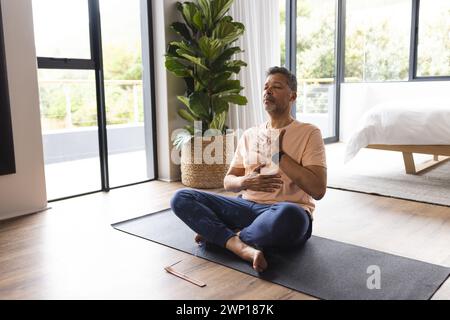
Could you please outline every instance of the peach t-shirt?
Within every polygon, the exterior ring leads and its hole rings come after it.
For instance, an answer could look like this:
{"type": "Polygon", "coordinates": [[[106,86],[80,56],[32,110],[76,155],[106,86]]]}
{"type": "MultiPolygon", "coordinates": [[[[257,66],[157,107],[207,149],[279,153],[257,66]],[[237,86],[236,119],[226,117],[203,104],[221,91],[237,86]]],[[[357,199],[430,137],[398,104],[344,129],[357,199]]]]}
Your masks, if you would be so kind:
{"type": "MultiPolygon", "coordinates": [[[[282,129],[287,129],[283,141],[283,151],[298,163],[304,166],[321,166],[326,168],[326,158],[324,145],[320,129],[311,124],[303,123],[295,120],[287,126],[275,131],[279,133],[282,129]]],[[[277,166],[275,170],[270,172],[261,170],[261,174],[270,174],[279,173],[284,183],[281,188],[272,193],[248,190],[244,190],[242,195],[243,199],[253,201],[258,203],[271,204],[279,202],[291,202],[297,204],[307,210],[312,215],[315,207],[314,200],[311,196],[301,189],[281,170],[277,166]]],[[[231,163],[231,167],[241,168],[245,168],[245,175],[250,174],[254,168],[258,166],[257,156],[257,152],[266,149],[264,139],[272,133],[267,129],[268,121],[259,126],[246,130],[240,139],[233,159],[231,163]]]]}

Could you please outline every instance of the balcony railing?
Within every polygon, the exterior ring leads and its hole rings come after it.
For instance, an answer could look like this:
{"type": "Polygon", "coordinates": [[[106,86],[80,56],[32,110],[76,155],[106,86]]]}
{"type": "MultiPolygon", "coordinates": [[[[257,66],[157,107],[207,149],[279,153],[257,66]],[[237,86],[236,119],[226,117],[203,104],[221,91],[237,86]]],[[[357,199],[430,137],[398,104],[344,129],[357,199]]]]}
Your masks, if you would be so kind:
{"type": "Polygon", "coordinates": [[[303,114],[327,114],[333,108],[334,98],[335,78],[319,78],[313,79],[298,79],[298,89],[297,112],[303,114]]]}
{"type": "MultiPolygon", "coordinates": [[[[72,79],[68,80],[40,80],[40,87],[56,86],[62,91],[64,103],[64,114],[58,117],[50,116],[52,112],[42,114],[43,128],[43,135],[46,163],[51,163],[75,160],[98,156],[95,89],[93,80],[81,80],[72,79]],[[84,123],[79,120],[74,123],[73,100],[74,89],[78,87],[78,95],[80,86],[90,88],[81,92],[83,100],[92,105],[92,112],[89,119],[84,123]],[[46,126],[46,124],[58,122],[56,126],[46,126]]],[[[145,140],[144,125],[142,119],[143,111],[141,103],[142,99],[142,80],[106,80],[105,85],[108,125],[108,146],[110,154],[142,150],[145,148],[145,140]],[[115,93],[129,96],[116,99],[116,104],[122,107],[122,115],[114,119],[114,110],[111,106],[109,98],[113,100],[115,93]],[[127,90],[117,91],[113,88],[132,88],[127,90]]],[[[303,121],[317,124],[322,129],[324,133],[331,132],[333,124],[332,118],[329,113],[334,111],[334,78],[321,78],[319,79],[299,79],[298,83],[299,95],[297,103],[298,112],[303,121]]]]}
{"type": "MultiPolygon", "coordinates": [[[[97,115],[94,80],[66,79],[64,80],[43,80],[39,82],[41,89],[54,90],[41,95],[41,104],[47,107],[41,116],[42,120],[44,150],[46,164],[98,157],[98,140],[97,115]],[[79,103],[83,103],[82,108],[83,116],[77,115],[74,111],[79,103]],[[55,100],[59,105],[52,105],[55,100]]],[[[108,131],[108,148],[109,154],[114,154],[145,150],[145,136],[143,119],[142,80],[106,80],[105,85],[108,131]]]]}
{"type": "MultiPolygon", "coordinates": [[[[59,130],[73,129],[83,127],[96,126],[96,112],[95,85],[93,80],[83,79],[66,79],[62,80],[42,80],[39,82],[41,90],[41,104],[47,106],[45,109],[41,108],[43,127],[44,132],[59,130]],[[55,90],[52,94],[63,95],[63,109],[59,100],[57,105],[52,105],[52,101],[44,101],[51,98],[44,94],[45,90],[55,90]],[[74,99],[81,99],[85,105],[81,109],[85,116],[78,116],[75,121],[74,108],[74,99]],[[81,87],[86,90],[80,90],[81,87]]],[[[109,125],[118,124],[139,124],[143,122],[143,115],[142,80],[105,80],[105,88],[107,115],[107,122],[109,125]],[[131,90],[125,90],[125,88],[131,88],[131,90]]]]}

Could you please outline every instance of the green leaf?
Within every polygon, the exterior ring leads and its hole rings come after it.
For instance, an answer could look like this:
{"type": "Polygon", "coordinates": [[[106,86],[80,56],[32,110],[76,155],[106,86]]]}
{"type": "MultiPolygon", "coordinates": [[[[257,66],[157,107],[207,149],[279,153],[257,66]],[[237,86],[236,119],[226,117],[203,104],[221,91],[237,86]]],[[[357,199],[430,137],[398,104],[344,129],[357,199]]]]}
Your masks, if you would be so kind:
{"type": "Polygon", "coordinates": [[[239,47],[232,47],[225,50],[221,54],[216,60],[213,64],[213,66],[212,66],[214,70],[219,70],[217,69],[223,68],[224,64],[234,55],[238,53],[243,52],[239,47]]]}
{"type": "Polygon", "coordinates": [[[229,16],[224,16],[220,21],[228,22],[232,22],[233,20],[233,18],[232,17],[228,15],[229,16]]]}
{"type": "Polygon", "coordinates": [[[245,29],[244,25],[240,23],[236,22],[231,23],[234,27],[234,31],[231,32],[225,35],[221,40],[228,45],[234,42],[244,33],[245,29]]]}
{"type": "MultiPolygon", "coordinates": [[[[190,98],[189,98],[185,96],[177,96],[177,99],[185,105],[196,120],[198,120],[202,118],[201,113],[203,111],[198,111],[198,109],[192,108],[191,105],[190,98]]],[[[191,95],[192,97],[192,94],[191,95]]]]}
{"type": "Polygon", "coordinates": [[[190,55],[189,53],[182,49],[178,49],[177,52],[180,56],[202,68],[208,71],[209,71],[209,68],[204,65],[202,60],[201,58],[190,55]]]}
{"type": "Polygon", "coordinates": [[[228,90],[213,94],[212,97],[216,97],[228,95],[233,94],[239,94],[242,90],[244,88],[240,87],[239,89],[234,89],[228,90]]]}
{"type": "Polygon", "coordinates": [[[182,14],[183,12],[183,3],[182,3],[178,1],[176,4],[176,7],[178,11],[182,14]]]}
{"type": "Polygon", "coordinates": [[[236,22],[229,22],[222,20],[217,25],[213,31],[212,36],[213,38],[220,39],[223,43],[227,45],[235,41],[244,33],[245,29],[244,25],[240,23],[236,22]]]}
{"type": "Polygon", "coordinates": [[[189,70],[190,72],[189,68],[180,62],[175,58],[167,56],[166,59],[165,63],[165,67],[171,72],[178,77],[189,77],[190,75],[189,70]]]}
{"type": "Polygon", "coordinates": [[[194,25],[199,31],[203,32],[205,28],[205,26],[203,22],[203,17],[200,11],[197,11],[194,15],[192,19],[194,25]]]}
{"type": "Polygon", "coordinates": [[[178,112],[179,116],[184,119],[190,122],[194,123],[197,119],[187,110],[183,109],[179,109],[178,112]]]}
{"type": "Polygon", "coordinates": [[[209,0],[198,0],[198,4],[204,15],[207,25],[207,29],[211,29],[213,24],[212,21],[211,5],[211,1],[209,0]]]}
{"type": "Polygon", "coordinates": [[[211,3],[211,7],[213,24],[217,23],[229,10],[234,1],[235,0],[213,0],[211,3]]]}
{"type": "Polygon", "coordinates": [[[230,72],[224,72],[219,74],[213,78],[214,83],[217,83],[222,82],[229,79],[231,77],[232,73],[230,72]]]}
{"type": "Polygon", "coordinates": [[[194,134],[194,130],[195,132],[194,126],[190,125],[186,125],[184,128],[193,136],[194,134]]]}
{"type": "Polygon", "coordinates": [[[209,129],[215,129],[222,133],[223,131],[226,120],[227,114],[229,112],[224,112],[216,114],[215,115],[212,122],[210,124],[209,129]]]}
{"type": "Polygon", "coordinates": [[[227,60],[229,59],[235,54],[243,52],[244,51],[240,49],[242,48],[236,47],[230,47],[232,48],[228,48],[225,50],[223,52],[220,56],[219,58],[222,59],[227,60]]]}
{"type": "Polygon", "coordinates": [[[221,113],[226,111],[227,113],[229,109],[229,104],[225,99],[221,99],[223,98],[217,96],[212,99],[213,106],[213,110],[215,114],[221,113]]]}
{"type": "Polygon", "coordinates": [[[226,80],[224,81],[218,82],[214,87],[213,91],[215,92],[213,93],[221,93],[221,92],[235,89],[237,90],[241,90],[240,81],[238,80],[226,80]]]}
{"type": "Polygon", "coordinates": [[[229,67],[246,67],[247,65],[247,63],[241,60],[234,60],[226,62],[226,66],[229,67]]]}
{"type": "Polygon", "coordinates": [[[193,75],[191,72],[190,77],[185,77],[184,79],[186,86],[186,95],[188,96],[194,92],[195,88],[195,83],[193,75]]]}
{"type": "Polygon", "coordinates": [[[177,96],[177,99],[181,102],[186,106],[189,108],[190,107],[189,104],[189,98],[185,96],[177,96]]]}
{"type": "Polygon", "coordinates": [[[210,71],[201,68],[197,68],[196,72],[197,73],[193,74],[194,82],[194,91],[202,91],[206,88],[208,87],[208,83],[210,75],[210,71]]]}
{"type": "Polygon", "coordinates": [[[225,20],[223,20],[219,22],[215,27],[212,34],[213,38],[220,39],[221,39],[232,33],[236,31],[232,23],[225,20]]]}
{"type": "Polygon", "coordinates": [[[198,10],[197,6],[193,3],[191,2],[186,2],[182,3],[178,2],[177,4],[177,8],[181,13],[184,19],[188,26],[192,29],[192,33],[195,35],[197,33],[197,29],[193,20],[195,15],[198,10]]]}
{"type": "Polygon", "coordinates": [[[231,103],[239,105],[247,105],[248,101],[246,97],[239,95],[235,94],[231,94],[233,95],[221,96],[221,99],[230,103],[231,103]]]}
{"type": "Polygon", "coordinates": [[[224,63],[225,67],[221,70],[224,71],[229,71],[235,73],[239,73],[241,69],[241,67],[246,66],[248,65],[243,61],[239,60],[232,60],[234,61],[229,61],[224,63]]]}
{"type": "Polygon", "coordinates": [[[211,61],[210,62],[210,63],[214,62],[219,56],[223,50],[223,46],[224,46],[222,42],[216,39],[211,39],[206,36],[204,36],[199,39],[199,46],[200,50],[205,58],[211,61]]]}
{"type": "Polygon", "coordinates": [[[188,41],[192,41],[192,38],[189,30],[186,24],[185,23],[177,22],[176,22],[171,24],[171,28],[179,35],[183,38],[188,41]]]}
{"type": "Polygon", "coordinates": [[[201,119],[204,120],[209,120],[210,115],[209,114],[209,99],[207,94],[202,92],[193,92],[189,98],[189,102],[190,110],[196,117],[201,119]]]}
{"type": "Polygon", "coordinates": [[[176,50],[178,50],[178,47],[173,45],[169,43],[168,48],[167,46],[166,56],[177,57],[179,57],[177,53],[176,54],[176,50]]]}
{"type": "Polygon", "coordinates": [[[197,91],[197,92],[202,91],[206,88],[205,87],[202,83],[201,81],[195,81],[194,86],[194,92],[197,91]]]}
{"type": "Polygon", "coordinates": [[[226,67],[222,69],[225,71],[227,71],[238,74],[241,70],[241,68],[239,67],[226,67]]]}
{"type": "Polygon", "coordinates": [[[178,49],[175,50],[176,55],[177,54],[179,53],[177,52],[179,49],[184,50],[182,51],[191,55],[197,55],[197,52],[194,47],[183,41],[172,41],[174,42],[170,42],[169,45],[178,49]]]}

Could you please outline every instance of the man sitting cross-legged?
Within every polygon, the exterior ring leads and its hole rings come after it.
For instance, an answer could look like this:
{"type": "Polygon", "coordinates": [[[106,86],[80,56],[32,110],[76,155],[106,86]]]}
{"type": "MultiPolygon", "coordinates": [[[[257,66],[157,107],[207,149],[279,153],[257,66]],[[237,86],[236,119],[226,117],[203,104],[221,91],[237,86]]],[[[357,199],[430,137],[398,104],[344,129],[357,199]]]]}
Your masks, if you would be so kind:
{"type": "Polygon", "coordinates": [[[270,117],[269,121],[245,132],[239,141],[236,152],[224,181],[224,190],[243,193],[237,197],[229,197],[201,191],[186,189],[178,190],[171,200],[171,207],[174,213],[197,234],[196,242],[207,241],[226,248],[245,260],[251,262],[254,269],[260,273],[268,267],[264,254],[264,248],[295,246],[303,244],[310,238],[312,231],[312,215],[315,207],[314,200],[320,200],[326,192],[326,163],[324,146],[320,130],[313,125],[297,121],[291,117],[291,109],[297,97],[297,80],[286,68],[273,67],[268,71],[263,94],[265,109],[270,117]]]}

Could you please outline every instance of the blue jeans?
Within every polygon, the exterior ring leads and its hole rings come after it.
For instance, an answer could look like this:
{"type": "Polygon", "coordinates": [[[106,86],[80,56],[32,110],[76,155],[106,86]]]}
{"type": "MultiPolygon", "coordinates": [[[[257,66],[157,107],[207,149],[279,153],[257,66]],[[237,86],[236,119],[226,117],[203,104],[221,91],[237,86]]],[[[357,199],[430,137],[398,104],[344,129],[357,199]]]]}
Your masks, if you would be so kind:
{"type": "Polygon", "coordinates": [[[284,202],[273,204],[261,204],[238,197],[230,197],[189,189],[182,189],[177,191],[171,200],[171,208],[176,215],[195,232],[201,235],[207,241],[223,247],[231,237],[236,235],[233,230],[237,229],[241,230],[239,237],[245,243],[262,249],[266,247],[281,247],[301,245],[311,237],[312,229],[312,222],[309,214],[302,208],[294,203],[284,202]]]}

